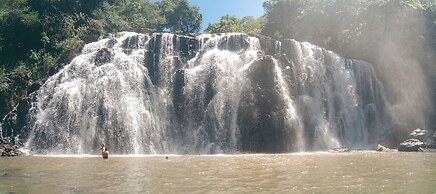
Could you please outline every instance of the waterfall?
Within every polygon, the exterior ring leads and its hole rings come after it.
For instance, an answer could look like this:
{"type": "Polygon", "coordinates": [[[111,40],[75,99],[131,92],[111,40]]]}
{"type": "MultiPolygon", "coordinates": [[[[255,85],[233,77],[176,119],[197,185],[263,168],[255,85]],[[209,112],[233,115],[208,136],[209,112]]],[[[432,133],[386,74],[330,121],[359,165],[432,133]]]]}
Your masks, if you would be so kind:
{"type": "Polygon", "coordinates": [[[265,152],[270,153],[324,150],[344,146],[358,148],[366,148],[376,143],[384,131],[391,125],[389,109],[389,104],[385,98],[383,88],[376,76],[371,64],[362,61],[345,59],[332,52],[310,44],[289,40],[281,42],[263,38],[258,38],[239,33],[191,36],[184,36],[165,33],[143,34],[128,32],[122,32],[85,46],[80,55],[75,58],[59,72],[48,79],[35,95],[26,125],[25,147],[34,153],[45,154],[96,154],[101,143],[105,143],[113,154],[200,154],[265,152]]]}

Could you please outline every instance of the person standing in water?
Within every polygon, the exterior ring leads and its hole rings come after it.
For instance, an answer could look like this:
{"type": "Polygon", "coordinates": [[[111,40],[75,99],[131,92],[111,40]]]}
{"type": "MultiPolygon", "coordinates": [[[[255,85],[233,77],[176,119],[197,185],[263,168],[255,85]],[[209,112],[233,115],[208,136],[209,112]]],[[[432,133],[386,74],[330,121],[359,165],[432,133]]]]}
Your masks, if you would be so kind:
{"type": "Polygon", "coordinates": [[[105,145],[106,144],[102,143],[100,149],[100,154],[103,155],[103,153],[105,150],[105,145]]]}
{"type": "Polygon", "coordinates": [[[105,148],[105,150],[102,155],[103,158],[106,159],[108,158],[109,154],[109,152],[107,148],[105,148]]]}
{"type": "Polygon", "coordinates": [[[109,155],[109,151],[108,150],[105,146],[106,145],[102,144],[100,149],[102,157],[105,159],[107,159],[109,155]]]}

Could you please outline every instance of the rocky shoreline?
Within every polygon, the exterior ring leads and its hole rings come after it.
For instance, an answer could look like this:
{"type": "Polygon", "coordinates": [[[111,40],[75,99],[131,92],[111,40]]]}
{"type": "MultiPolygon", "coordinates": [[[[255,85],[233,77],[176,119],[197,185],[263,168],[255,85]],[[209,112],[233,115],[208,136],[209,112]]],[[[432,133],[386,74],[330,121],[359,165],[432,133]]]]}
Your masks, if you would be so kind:
{"type": "MultiPolygon", "coordinates": [[[[373,150],[380,152],[396,152],[394,151],[403,152],[436,152],[436,132],[431,131],[418,128],[411,132],[407,139],[400,143],[397,148],[389,148],[379,143],[373,150]]],[[[0,140],[0,151],[1,157],[25,156],[26,154],[19,150],[17,146],[5,140],[0,140]]],[[[366,150],[364,149],[358,150],[345,147],[339,148],[333,148],[328,151],[334,153],[339,153],[357,151],[371,151],[371,149],[366,150]]]]}
{"type": "Polygon", "coordinates": [[[3,142],[5,141],[1,140],[0,145],[0,151],[1,157],[7,157],[20,156],[24,156],[25,154],[19,150],[17,146],[13,145],[12,144],[8,142],[3,142]]]}
{"type": "Polygon", "coordinates": [[[431,132],[428,130],[418,128],[414,130],[413,130],[405,141],[401,142],[398,147],[398,151],[408,152],[423,151],[427,150],[436,149],[436,132],[431,132]]]}
{"type": "MultiPolygon", "coordinates": [[[[413,130],[405,140],[399,144],[397,148],[389,148],[385,145],[379,144],[377,146],[374,150],[380,152],[390,152],[394,151],[403,152],[436,152],[436,132],[418,128],[414,130],[413,130]]],[[[350,152],[351,149],[346,150],[350,152]]],[[[335,148],[334,151],[336,151],[335,148]]]]}

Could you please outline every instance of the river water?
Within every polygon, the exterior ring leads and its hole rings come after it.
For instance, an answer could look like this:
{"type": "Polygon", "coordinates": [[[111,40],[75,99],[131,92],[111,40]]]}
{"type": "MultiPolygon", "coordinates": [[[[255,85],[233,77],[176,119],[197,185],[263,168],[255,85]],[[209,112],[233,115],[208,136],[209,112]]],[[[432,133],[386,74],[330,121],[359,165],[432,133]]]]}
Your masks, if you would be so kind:
{"type": "Polygon", "coordinates": [[[185,155],[181,156],[171,155],[166,160],[164,155],[154,156],[111,156],[108,160],[95,156],[40,156],[1,158],[0,163],[0,193],[436,193],[436,153],[405,153],[393,152],[389,153],[355,152],[346,153],[308,153],[269,155],[211,155],[203,156],[185,155]]]}

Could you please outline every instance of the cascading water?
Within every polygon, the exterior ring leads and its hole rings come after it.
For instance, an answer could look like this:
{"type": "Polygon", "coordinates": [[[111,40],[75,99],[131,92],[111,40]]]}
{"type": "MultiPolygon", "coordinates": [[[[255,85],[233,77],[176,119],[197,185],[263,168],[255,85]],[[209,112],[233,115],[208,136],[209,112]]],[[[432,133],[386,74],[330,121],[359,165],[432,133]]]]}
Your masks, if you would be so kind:
{"type": "Polygon", "coordinates": [[[361,61],[344,59],[334,53],[312,45],[291,40],[282,42],[252,37],[242,34],[203,35],[196,37],[182,36],[164,33],[148,35],[124,32],[85,46],[81,54],[45,83],[36,94],[26,127],[27,132],[26,147],[36,153],[69,154],[96,154],[100,144],[105,143],[114,154],[191,154],[304,151],[323,150],[343,146],[364,148],[377,142],[380,136],[390,125],[389,106],[384,96],[382,88],[370,64],[361,61]]]}

